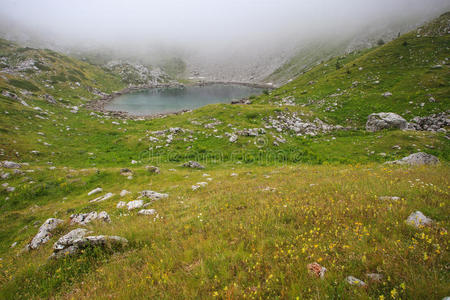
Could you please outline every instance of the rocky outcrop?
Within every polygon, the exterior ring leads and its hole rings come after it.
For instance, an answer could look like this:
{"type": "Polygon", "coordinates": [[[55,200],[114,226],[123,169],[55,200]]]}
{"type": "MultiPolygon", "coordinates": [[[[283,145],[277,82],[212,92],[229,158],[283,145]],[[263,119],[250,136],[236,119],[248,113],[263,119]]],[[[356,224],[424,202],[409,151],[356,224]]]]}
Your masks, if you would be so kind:
{"type": "Polygon", "coordinates": [[[388,162],[386,163],[388,164],[409,165],[413,166],[422,165],[435,165],[439,163],[440,162],[438,158],[430,154],[428,154],[423,152],[419,152],[410,155],[399,160],[388,162]]]}
{"type": "Polygon", "coordinates": [[[432,224],[433,220],[425,216],[422,212],[418,211],[415,212],[410,214],[405,222],[409,225],[413,226],[417,228],[425,226],[428,226],[432,224]]]}
{"type": "Polygon", "coordinates": [[[366,124],[366,130],[372,132],[379,131],[385,129],[406,129],[408,125],[407,121],[403,118],[397,114],[388,112],[390,113],[380,112],[382,113],[376,113],[369,115],[368,120],[366,124]]]}
{"type": "Polygon", "coordinates": [[[0,166],[4,168],[15,169],[21,168],[21,165],[18,163],[10,161],[2,161],[0,164],[0,166]]]}
{"type": "Polygon", "coordinates": [[[205,167],[199,163],[195,161],[189,161],[185,163],[181,166],[185,167],[197,169],[204,169],[205,167]]]}
{"type": "Polygon", "coordinates": [[[36,235],[32,240],[25,248],[25,250],[29,250],[36,249],[41,245],[48,242],[52,235],[51,233],[59,224],[63,223],[63,220],[58,219],[54,218],[49,218],[51,219],[48,219],[43,223],[39,229],[38,233],[36,235]]]}
{"type": "Polygon", "coordinates": [[[89,213],[74,214],[70,216],[72,226],[74,224],[85,225],[89,223],[94,220],[102,220],[105,222],[109,223],[112,221],[111,220],[108,214],[104,211],[98,213],[94,211],[89,213]]]}
{"type": "Polygon", "coordinates": [[[295,113],[283,113],[279,113],[274,117],[271,116],[267,121],[269,123],[264,127],[267,129],[275,129],[278,133],[289,132],[294,133],[298,136],[309,135],[314,136],[320,133],[324,133],[329,132],[335,130],[340,130],[345,129],[339,125],[333,125],[327,124],[318,118],[317,118],[312,121],[307,121],[303,119],[295,113]]]}
{"type": "Polygon", "coordinates": [[[408,125],[408,129],[422,131],[430,131],[434,132],[437,131],[446,132],[445,127],[450,127],[450,120],[448,112],[442,112],[444,113],[429,115],[431,116],[419,117],[414,117],[408,125]]]}
{"type": "Polygon", "coordinates": [[[141,197],[143,197],[148,198],[152,200],[158,200],[168,198],[169,195],[165,193],[160,193],[153,191],[149,190],[145,190],[141,192],[140,191],[141,197]]]}
{"type": "Polygon", "coordinates": [[[107,236],[103,235],[95,236],[90,236],[84,237],[88,232],[84,229],[75,229],[59,239],[53,246],[54,251],[50,258],[59,258],[64,257],[70,255],[75,255],[80,253],[84,249],[91,247],[99,247],[113,249],[117,249],[125,247],[128,243],[128,240],[122,237],[116,236],[107,236]]]}

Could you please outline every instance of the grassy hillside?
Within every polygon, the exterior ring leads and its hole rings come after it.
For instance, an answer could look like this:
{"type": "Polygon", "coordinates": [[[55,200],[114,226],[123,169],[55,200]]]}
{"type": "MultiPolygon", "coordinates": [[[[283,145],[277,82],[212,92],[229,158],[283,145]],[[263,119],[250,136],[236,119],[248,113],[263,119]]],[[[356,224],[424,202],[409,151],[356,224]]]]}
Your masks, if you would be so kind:
{"type": "Polygon", "coordinates": [[[450,13],[434,22],[381,47],[329,60],[280,88],[251,98],[252,105],[214,104],[186,113],[151,119],[118,119],[106,114],[86,110],[80,105],[104,92],[109,93],[125,86],[118,76],[100,68],[47,50],[23,49],[2,39],[0,46],[0,90],[16,94],[19,100],[6,93],[0,95],[0,159],[25,163],[18,173],[4,167],[0,197],[0,299],[160,298],[165,299],[205,298],[236,299],[315,299],[332,298],[355,299],[440,299],[450,294],[448,273],[449,179],[450,141],[444,132],[386,130],[372,133],[363,130],[367,117],[372,112],[391,111],[408,118],[449,110],[448,26],[450,13]],[[123,236],[130,242],[124,250],[89,248],[80,255],[48,261],[53,244],[59,237],[80,226],[70,225],[69,218],[71,214],[105,210],[113,222],[95,221],[84,227],[98,234],[123,236]],[[170,194],[166,200],[146,201],[159,217],[138,215],[136,211],[116,208],[117,202],[135,200],[141,191],[149,189],[170,194]],[[314,130],[313,134],[297,134],[289,129],[277,130],[273,123],[282,116],[320,127],[316,117],[329,125],[348,127],[344,130],[314,130]],[[25,253],[21,251],[37,232],[40,225],[51,216],[64,220],[47,243],[38,249],[25,253]],[[404,167],[381,164],[419,151],[435,154],[442,161],[440,166],[404,167]],[[434,226],[416,229],[403,221],[417,209],[434,220],[434,226]],[[306,265],[316,261],[328,269],[323,280],[310,276],[306,265]],[[180,164],[194,159],[205,165],[205,170],[185,169],[180,164]],[[349,285],[344,279],[351,275],[367,282],[367,288],[349,285]],[[109,200],[93,203],[88,201],[108,192],[115,193],[109,200]],[[384,278],[379,282],[371,282],[366,273],[380,273],[384,278]],[[160,166],[161,174],[148,172],[146,165],[160,166]],[[101,194],[87,196],[88,192],[97,187],[104,188],[101,194]],[[120,174],[122,167],[132,170],[131,178],[120,174]],[[205,186],[194,191],[192,185],[207,181],[205,186]],[[123,189],[132,192],[122,197],[118,195],[123,189]],[[397,196],[398,200],[384,199],[380,196],[397,196]],[[391,91],[392,97],[381,96],[391,91]]]}

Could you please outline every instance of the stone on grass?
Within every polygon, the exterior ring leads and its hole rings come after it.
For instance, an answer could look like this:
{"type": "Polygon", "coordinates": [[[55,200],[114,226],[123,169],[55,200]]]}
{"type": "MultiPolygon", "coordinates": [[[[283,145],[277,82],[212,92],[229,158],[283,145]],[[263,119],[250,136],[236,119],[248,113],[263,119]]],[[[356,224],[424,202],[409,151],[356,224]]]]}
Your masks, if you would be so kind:
{"type": "Polygon", "coordinates": [[[120,196],[123,197],[129,194],[130,194],[132,193],[126,190],[122,190],[120,193],[120,196]]]}
{"type": "Polygon", "coordinates": [[[21,168],[21,165],[18,163],[10,161],[4,161],[2,162],[1,163],[1,167],[6,168],[14,169],[21,168]]]}
{"type": "Polygon", "coordinates": [[[204,169],[205,167],[199,163],[195,161],[190,161],[185,163],[184,162],[183,167],[184,167],[200,169],[204,169]]]}
{"type": "Polygon", "coordinates": [[[63,220],[58,219],[54,218],[48,218],[40,227],[38,233],[34,237],[32,240],[26,247],[27,250],[34,249],[36,249],[41,245],[45,243],[50,239],[52,235],[51,233],[59,224],[63,223],[63,220]]]}
{"type": "Polygon", "coordinates": [[[397,114],[388,112],[390,113],[380,112],[382,113],[374,113],[368,116],[368,120],[366,124],[366,130],[372,132],[379,131],[385,129],[406,129],[408,124],[406,120],[397,114]]]}
{"type": "Polygon", "coordinates": [[[98,213],[94,211],[89,213],[74,214],[70,216],[72,226],[74,224],[85,225],[89,223],[94,220],[102,220],[108,223],[112,222],[108,214],[104,211],[98,213]]]}
{"type": "Polygon", "coordinates": [[[156,210],[154,209],[143,209],[139,211],[138,214],[143,215],[152,215],[156,214],[156,210]]]}
{"type": "Polygon", "coordinates": [[[407,224],[415,227],[418,228],[425,226],[428,226],[432,224],[433,220],[425,216],[422,212],[418,211],[415,212],[411,214],[410,214],[406,221],[407,224]]]}
{"type": "Polygon", "coordinates": [[[143,200],[133,200],[135,201],[131,201],[127,203],[127,206],[128,210],[131,210],[142,207],[144,203],[143,200]]]}
{"type": "Polygon", "coordinates": [[[99,202],[104,201],[108,199],[109,199],[115,195],[112,193],[108,193],[104,195],[94,199],[88,202],[94,203],[92,202],[99,202]]]}
{"type": "Polygon", "coordinates": [[[439,159],[433,155],[422,152],[418,152],[410,155],[399,160],[388,162],[386,163],[389,164],[408,165],[412,166],[425,165],[435,165],[440,163],[439,159]]]}
{"type": "Polygon", "coordinates": [[[144,197],[148,198],[152,200],[158,200],[168,198],[169,195],[165,193],[160,193],[153,191],[149,190],[145,190],[140,192],[141,196],[144,197]]]}
{"type": "Polygon", "coordinates": [[[97,188],[96,188],[92,190],[88,193],[88,196],[98,193],[103,191],[103,189],[99,187],[97,188]]]}
{"type": "Polygon", "coordinates": [[[366,285],[367,284],[363,281],[357,278],[352,276],[348,276],[346,279],[346,280],[350,285],[354,285],[362,287],[365,287],[366,285]]]}
{"type": "Polygon", "coordinates": [[[79,228],[71,231],[65,235],[60,238],[53,246],[54,251],[55,250],[61,250],[67,247],[72,244],[76,240],[84,237],[88,232],[86,229],[79,228]]]}
{"type": "Polygon", "coordinates": [[[128,240],[122,237],[116,236],[107,236],[103,235],[95,236],[90,236],[84,237],[85,233],[81,231],[78,231],[70,235],[72,232],[65,236],[66,237],[63,241],[63,243],[57,243],[57,248],[54,248],[54,251],[50,258],[59,258],[64,257],[70,255],[75,255],[80,253],[84,249],[91,247],[97,247],[106,248],[114,250],[118,249],[123,248],[128,244],[128,240]]]}
{"type": "Polygon", "coordinates": [[[127,203],[123,201],[120,201],[116,206],[116,208],[123,208],[127,206],[127,203]]]}
{"type": "Polygon", "coordinates": [[[158,174],[160,173],[160,169],[158,167],[154,166],[147,166],[146,169],[149,173],[153,173],[158,174]]]}
{"type": "Polygon", "coordinates": [[[379,199],[383,201],[398,201],[402,198],[395,196],[380,196],[379,199]]]}

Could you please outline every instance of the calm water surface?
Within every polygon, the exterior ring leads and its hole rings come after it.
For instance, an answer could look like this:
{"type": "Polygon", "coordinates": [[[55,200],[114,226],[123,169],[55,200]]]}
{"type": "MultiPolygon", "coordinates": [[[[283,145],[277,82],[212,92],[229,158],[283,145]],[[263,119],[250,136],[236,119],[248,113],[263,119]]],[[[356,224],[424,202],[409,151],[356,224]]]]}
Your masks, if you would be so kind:
{"type": "Polygon", "coordinates": [[[263,92],[261,88],[250,87],[241,85],[225,84],[212,84],[204,86],[189,86],[182,88],[166,88],[152,89],[123,95],[113,99],[105,108],[109,110],[127,112],[134,115],[147,115],[161,113],[166,113],[180,111],[184,109],[195,109],[209,104],[218,103],[229,103],[234,99],[241,99],[253,95],[257,95],[263,92]]]}

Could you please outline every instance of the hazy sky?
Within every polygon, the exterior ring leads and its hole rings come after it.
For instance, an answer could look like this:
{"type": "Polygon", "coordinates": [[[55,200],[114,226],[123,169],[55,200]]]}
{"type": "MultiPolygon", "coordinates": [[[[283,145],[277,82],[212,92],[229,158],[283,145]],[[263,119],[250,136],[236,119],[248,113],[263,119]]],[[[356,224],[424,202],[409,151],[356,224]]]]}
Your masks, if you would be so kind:
{"type": "Polygon", "coordinates": [[[125,0],[0,0],[0,18],[9,24],[20,25],[22,29],[41,34],[49,40],[62,45],[105,45],[111,47],[175,47],[197,51],[208,49],[244,49],[251,46],[260,47],[283,43],[297,42],[315,35],[335,35],[357,29],[368,24],[378,24],[420,16],[433,15],[450,8],[449,0],[254,0],[125,0]]]}

